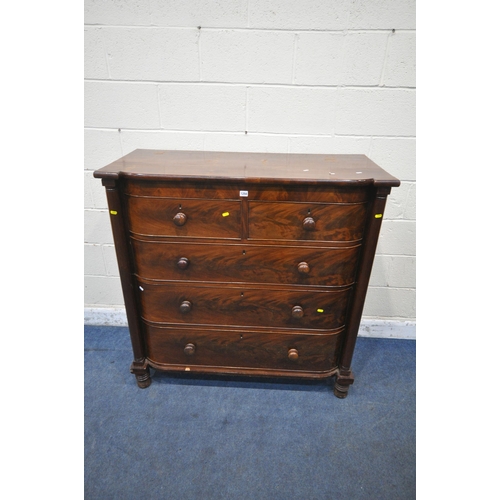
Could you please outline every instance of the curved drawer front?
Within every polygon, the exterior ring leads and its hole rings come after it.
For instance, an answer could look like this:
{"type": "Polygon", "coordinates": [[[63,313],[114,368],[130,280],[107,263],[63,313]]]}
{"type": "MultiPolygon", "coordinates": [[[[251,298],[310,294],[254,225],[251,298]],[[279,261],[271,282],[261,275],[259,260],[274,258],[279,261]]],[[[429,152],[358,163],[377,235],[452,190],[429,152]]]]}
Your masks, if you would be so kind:
{"type": "Polygon", "coordinates": [[[143,197],[174,198],[184,199],[191,198],[219,200],[230,199],[237,199],[239,196],[239,190],[243,189],[240,182],[234,181],[217,182],[211,179],[206,179],[197,182],[195,181],[184,180],[181,182],[177,181],[145,180],[126,180],[124,188],[124,192],[128,195],[143,197]]]}
{"type": "Polygon", "coordinates": [[[128,208],[130,216],[130,230],[134,233],[144,235],[201,238],[218,238],[241,239],[241,202],[233,200],[178,199],[137,197],[128,197],[128,208]]]}
{"type": "Polygon", "coordinates": [[[215,287],[190,284],[154,284],[141,282],[140,287],[140,294],[143,318],[152,322],[205,325],[223,325],[331,330],[343,326],[345,319],[345,314],[350,288],[337,291],[292,291],[288,289],[277,289],[230,286],[215,287]]]}
{"type": "Polygon", "coordinates": [[[190,181],[186,179],[181,182],[175,181],[147,180],[126,180],[124,190],[127,195],[148,197],[222,199],[238,199],[242,191],[246,191],[246,196],[250,200],[272,201],[340,203],[347,203],[366,202],[369,197],[369,188],[365,186],[353,186],[323,185],[303,183],[299,185],[289,184],[263,183],[248,183],[235,180],[217,181],[212,179],[200,181],[190,181]]]}
{"type": "Polygon", "coordinates": [[[211,366],[234,368],[238,367],[260,369],[325,372],[334,368],[337,364],[341,333],[324,335],[281,334],[275,335],[245,331],[238,332],[195,329],[172,329],[146,325],[145,334],[148,358],[157,364],[176,365],[180,367],[211,366]]]}
{"type": "Polygon", "coordinates": [[[366,203],[352,204],[330,204],[296,203],[249,202],[249,238],[257,240],[294,240],[329,241],[357,241],[363,238],[366,215],[366,203]]]}
{"type": "Polygon", "coordinates": [[[241,282],[295,284],[325,286],[345,286],[353,283],[360,246],[337,248],[321,248],[278,246],[237,245],[233,244],[225,245],[163,242],[132,239],[138,275],[146,279],[159,280],[230,282],[241,282]]]}

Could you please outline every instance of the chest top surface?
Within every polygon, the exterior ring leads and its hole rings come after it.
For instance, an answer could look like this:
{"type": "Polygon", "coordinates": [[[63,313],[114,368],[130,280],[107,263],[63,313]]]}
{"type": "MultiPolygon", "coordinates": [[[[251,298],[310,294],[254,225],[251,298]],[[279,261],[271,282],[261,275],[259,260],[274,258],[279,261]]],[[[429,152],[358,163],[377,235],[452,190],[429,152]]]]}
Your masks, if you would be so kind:
{"type": "Polygon", "coordinates": [[[248,183],[269,182],[291,183],[352,184],[372,184],[378,186],[395,187],[399,185],[400,181],[385,171],[364,155],[259,153],[154,150],[138,149],[94,172],[96,178],[117,179],[121,177],[166,180],[213,179],[239,180],[248,183]]]}

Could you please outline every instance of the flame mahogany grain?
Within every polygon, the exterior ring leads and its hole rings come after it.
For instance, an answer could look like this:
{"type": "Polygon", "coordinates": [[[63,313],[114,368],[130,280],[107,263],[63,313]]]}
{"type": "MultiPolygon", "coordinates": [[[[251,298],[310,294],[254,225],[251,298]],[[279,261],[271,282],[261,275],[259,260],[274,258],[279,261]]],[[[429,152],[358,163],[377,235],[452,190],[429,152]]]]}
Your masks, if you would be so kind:
{"type": "Polygon", "coordinates": [[[150,367],[160,370],[312,378],[333,377],[335,396],[344,398],[354,380],[351,364],[387,196],[400,182],[363,155],[323,155],[137,150],[94,172],[106,189],[109,211],[134,357],[131,368],[141,389],[151,385],[150,367]]]}
{"type": "Polygon", "coordinates": [[[260,283],[321,286],[344,286],[353,284],[361,245],[342,247],[281,246],[277,252],[275,247],[269,245],[241,244],[211,245],[196,243],[186,243],[174,241],[140,239],[134,236],[130,240],[134,251],[137,275],[143,278],[151,280],[186,281],[193,282],[199,281],[235,283],[260,283]],[[307,264],[309,272],[303,273],[298,270],[301,263],[307,264]],[[187,259],[187,264],[178,265],[181,259],[187,259]]]}
{"type": "Polygon", "coordinates": [[[179,370],[184,371],[186,367],[190,367],[190,371],[201,370],[205,367],[219,367],[227,373],[239,368],[271,370],[278,374],[280,369],[293,372],[315,372],[326,373],[331,372],[337,364],[341,334],[337,333],[325,335],[290,334],[279,333],[273,334],[244,330],[238,332],[219,330],[185,329],[172,331],[167,328],[146,324],[145,335],[150,358],[156,365],[176,365],[179,370]],[[290,349],[295,349],[298,353],[297,360],[291,360],[288,355],[290,349]],[[184,348],[190,344],[196,347],[193,354],[186,354],[184,348]]]}

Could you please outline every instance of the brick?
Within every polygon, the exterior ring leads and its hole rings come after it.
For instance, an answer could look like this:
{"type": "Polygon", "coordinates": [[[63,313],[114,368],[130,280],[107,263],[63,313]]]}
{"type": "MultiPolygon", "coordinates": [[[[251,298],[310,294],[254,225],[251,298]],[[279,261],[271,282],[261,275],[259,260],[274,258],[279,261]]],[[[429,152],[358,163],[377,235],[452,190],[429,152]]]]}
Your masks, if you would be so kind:
{"type": "Polygon", "coordinates": [[[287,153],[289,140],[287,136],[269,135],[251,133],[247,134],[241,133],[236,134],[206,133],[204,141],[204,149],[211,151],[235,151],[256,152],[287,153]]]}
{"type": "Polygon", "coordinates": [[[342,89],[338,89],[338,98],[336,112],[335,132],[339,134],[372,135],[388,135],[415,136],[416,131],[415,114],[415,92],[411,90],[391,89],[342,89]]]}
{"type": "Polygon", "coordinates": [[[367,293],[365,305],[363,311],[363,318],[369,317],[378,318],[404,318],[405,321],[414,320],[416,316],[416,293],[415,289],[385,287],[387,288],[369,287],[367,293]]]}
{"type": "Polygon", "coordinates": [[[87,209],[107,209],[107,202],[105,193],[105,189],[102,187],[100,179],[94,179],[92,171],[84,171],[84,194],[85,192],[84,207],[87,209]]]}
{"type": "Polygon", "coordinates": [[[386,51],[388,34],[384,33],[350,33],[345,36],[345,43],[343,54],[342,85],[362,85],[367,86],[378,85],[381,79],[386,51]]]}
{"type": "Polygon", "coordinates": [[[381,229],[377,249],[377,253],[381,255],[403,255],[412,256],[416,255],[416,222],[405,220],[384,220],[381,229]]]}
{"type": "Polygon", "coordinates": [[[292,75],[294,34],[285,32],[251,31],[219,30],[209,30],[201,33],[201,52],[202,80],[207,81],[257,83],[291,83],[292,75]]]}
{"type": "MultiPolygon", "coordinates": [[[[379,338],[407,339],[414,340],[416,339],[416,321],[410,321],[403,318],[363,318],[361,322],[358,334],[360,337],[379,338]]],[[[98,319],[93,321],[99,321],[98,319]]]]}
{"type": "Polygon", "coordinates": [[[412,256],[397,256],[377,255],[374,261],[373,267],[370,279],[370,286],[375,287],[416,288],[416,257],[412,256]]]}
{"type": "Polygon", "coordinates": [[[326,1],[322,0],[308,0],[306,4],[300,0],[249,0],[248,7],[248,26],[254,28],[289,29],[324,30],[342,30],[349,28],[349,13],[351,0],[326,1]]]}
{"type": "Polygon", "coordinates": [[[245,112],[246,90],[244,86],[204,85],[189,84],[185,85],[159,85],[159,98],[161,113],[161,122],[162,128],[177,130],[205,130],[228,131],[244,131],[245,123],[245,112]]]}
{"type": "Polygon", "coordinates": [[[160,123],[159,118],[157,91],[157,86],[153,84],[139,83],[93,82],[85,82],[85,126],[90,127],[115,128],[159,128],[160,123]]]}
{"type": "Polygon", "coordinates": [[[290,151],[294,153],[332,154],[367,154],[370,146],[370,138],[352,137],[332,137],[330,136],[320,137],[294,136],[290,138],[290,151]]]}
{"type": "Polygon", "coordinates": [[[392,189],[387,201],[386,207],[384,215],[384,219],[400,219],[404,218],[404,213],[408,196],[409,189],[411,184],[403,181],[399,187],[392,189]]]}
{"type": "Polygon", "coordinates": [[[84,163],[85,169],[91,170],[95,170],[102,167],[123,156],[120,140],[120,133],[116,130],[106,130],[84,129],[84,163]]]}
{"type": "Polygon", "coordinates": [[[416,220],[416,183],[411,183],[409,187],[408,194],[404,210],[404,219],[411,219],[416,220]]]}
{"type": "Polygon", "coordinates": [[[233,0],[229,1],[213,0],[191,0],[187,2],[184,0],[149,0],[150,7],[152,12],[151,23],[157,26],[172,26],[195,27],[201,26],[203,30],[204,27],[226,28],[245,27],[247,22],[247,0],[233,0]]]}
{"type": "MultiPolygon", "coordinates": [[[[394,264],[394,256],[380,255],[376,255],[373,264],[372,270],[370,276],[369,286],[373,287],[385,287],[389,286],[389,275],[391,268],[394,264]]],[[[399,255],[398,258],[402,258],[399,255]]],[[[411,258],[410,256],[405,258],[411,258]]]]}
{"type": "Polygon", "coordinates": [[[84,279],[84,300],[86,305],[113,306],[123,306],[124,304],[123,295],[119,278],[115,277],[95,276],[86,276],[84,279]]]}
{"type": "Polygon", "coordinates": [[[334,153],[339,154],[364,154],[369,156],[369,150],[371,143],[371,139],[368,137],[342,136],[335,136],[334,143],[334,153]]]}
{"type": "Polygon", "coordinates": [[[138,27],[140,28],[106,28],[105,43],[109,67],[109,71],[111,79],[127,80],[182,81],[199,80],[198,29],[152,28],[138,27]]]}
{"type": "Polygon", "coordinates": [[[84,243],[91,243],[101,244],[105,243],[112,244],[113,240],[110,221],[109,218],[109,214],[107,210],[85,210],[84,215],[84,243]]]}
{"type": "Polygon", "coordinates": [[[325,136],[321,137],[317,136],[292,136],[288,138],[290,146],[290,153],[326,154],[332,153],[334,149],[334,138],[330,136],[325,136]]]}
{"type": "Polygon", "coordinates": [[[84,208],[95,208],[94,203],[92,196],[91,190],[92,178],[92,172],[86,171],[84,171],[84,208]]]}
{"type": "Polygon", "coordinates": [[[392,34],[389,39],[386,64],[383,85],[395,87],[397,86],[404,87],[416,87],[416,33],[401,33],[397,32],[392,34]]]}
{"type": "Polygon", "coordinates": [[[349,25],[350,29],[415,29],[416,25],[416,0],[354,0],[350,8],[349,25]]]}
{"type": "Polygon", "coordinates": [[[393,175],[403,181],[416,181],[416,138],[377,138],[372,139],[369,157],[382,168],[386,170],[393,175]]]}
{"type": "Polygon", "coordinates": [[[106,58],[105,39],[102,28],[88,28],[90,27],[84,29],[84,77],[88,79],[107,79],[109,76],[106,58]]]}
{"type": "Polygon", "coordinates": [[[294,83],[305,85],[339,85],[342,81],[343,56],[345,36],[338,33],[299,33],[297,36],[297,43],[295,63],[294,83]]]}
{"type": "Polygon", "coordinates": [[[97,179],[92,176],[90,184],[90,188],[94,204],[93,208],[97,209],[101,209],[108,210],[107,198],[105,189],[102,185],[101,179],[97,179]]]}
{"type": "Polygon", "coordinates": [[[190,133],[170,131],[121,131],[121,137],[124,155],[137,149],[174,150],[203,150],[205,133],[201,132],[194,132],[190,133]]]}
{"type": "Polygon", "coordinates": [[[299,134],[331,134],[334,123],[334,105],[336,89],[254,87],[249,89],[248,127],[249,131],[299,134]]]}
{"type": "Polygon", "coordinates": [[[151,20],[149,3],[142,0],[112,0],[108,1],[98,0],[85,0],[84,5],[84,20],[85,24],[109,25],[149,25],[151,20]]]}
{"type": "Polygon", "coordinates": [[[95,244],[84,244],[84,271],[86,275],[106,275],[106,270],[103,257],[102,249],[101,245],[95,244]]]}
{"type": "Polygon", "coordinates": [[[104,261],[106,273],[107,276],[114,276],[119,277],[119,270],[117,260],[116,253],[114,245],[102,245],[102,250],[104,261]]]}

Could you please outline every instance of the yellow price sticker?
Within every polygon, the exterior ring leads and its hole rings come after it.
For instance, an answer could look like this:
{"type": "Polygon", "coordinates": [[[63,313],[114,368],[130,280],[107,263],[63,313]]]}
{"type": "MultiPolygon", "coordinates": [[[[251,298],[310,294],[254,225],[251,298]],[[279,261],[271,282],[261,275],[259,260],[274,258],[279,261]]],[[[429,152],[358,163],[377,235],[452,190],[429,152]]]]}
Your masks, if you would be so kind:
{"type": "Polygon", "coordinates": [[[230,215],[229,212],[225,211],[227,212],[223,212],[222,215],[222,217],[226,217],[230,215]]]}
{"type": "Polygon", "coordinates": [[[117,215],[118,212],[114,210],[110,210],[110,214],[113,215],[117,215]]]}
{"type": "Polygon", "coordinates": [[[317,311],[318,313],[322,313],[325,311],[322,309],[318,308],[317,311]]]}
{"type": "Polygon", "coordinates": [[[375,218],[382,218],[382,214],[375,214],[375,218]]]}

